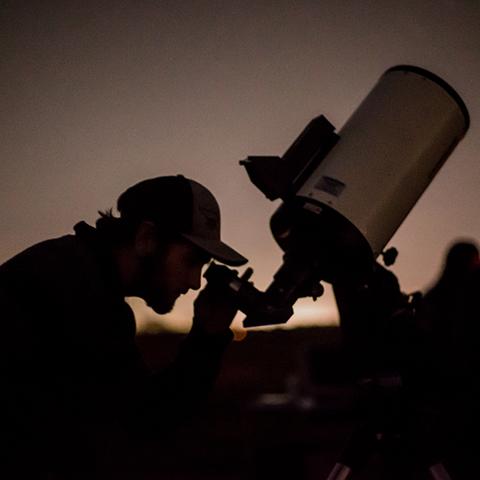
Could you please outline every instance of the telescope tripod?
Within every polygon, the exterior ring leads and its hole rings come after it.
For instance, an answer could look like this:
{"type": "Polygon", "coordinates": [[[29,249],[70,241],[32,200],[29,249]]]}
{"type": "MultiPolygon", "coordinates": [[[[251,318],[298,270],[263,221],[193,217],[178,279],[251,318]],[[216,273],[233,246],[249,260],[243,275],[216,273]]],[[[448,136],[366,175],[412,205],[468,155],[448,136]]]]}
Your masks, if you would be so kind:
{"type": "Polygon", "coordinates": [[[378,478],[382,480],[453,480],[438,455],[439,450],[433,429],[429,428],[429,412],[421,412],[415,408],[402,386],[400,376],[377,378],[368,385],[364,421],[354,431],[339,459],[328,476],[327,480],[367,479],[378,478]],[[377,468],[390,470],[375,476],[365,476],[365,471],[372,467],[372,459],[380,460],[377,468]]]}

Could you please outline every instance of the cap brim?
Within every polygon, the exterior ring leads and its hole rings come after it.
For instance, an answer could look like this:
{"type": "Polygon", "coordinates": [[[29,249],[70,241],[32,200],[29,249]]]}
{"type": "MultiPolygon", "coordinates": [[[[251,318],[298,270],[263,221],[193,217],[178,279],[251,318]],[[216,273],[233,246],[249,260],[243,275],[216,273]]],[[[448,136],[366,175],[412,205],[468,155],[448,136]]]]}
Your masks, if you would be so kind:
{"type": "Polygon", "coordinates": [[[213,259],[230,266],[240,266],[247,263],[248,259],[221,241],[217,241],[183,233],[182,236],[212,256],[213,259]]]}

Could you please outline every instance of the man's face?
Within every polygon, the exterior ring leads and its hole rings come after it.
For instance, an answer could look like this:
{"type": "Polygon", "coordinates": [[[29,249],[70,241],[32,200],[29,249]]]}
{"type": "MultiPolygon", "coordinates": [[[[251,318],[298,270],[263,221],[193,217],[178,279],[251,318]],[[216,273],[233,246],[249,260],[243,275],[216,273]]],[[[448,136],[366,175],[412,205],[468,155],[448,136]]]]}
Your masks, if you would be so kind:
{"type": "Polygon", "coordinates": [[[178,297],[191,289],[198,290],[201,284],[202,269],[210,259],[203,251],[189,242],[181,240],[167,245],[151,255],[142,258],[141,263],[139,282],[141,286],[139,294],[156,313],[163,314],[168,313],[173,307],[178,297]]]}

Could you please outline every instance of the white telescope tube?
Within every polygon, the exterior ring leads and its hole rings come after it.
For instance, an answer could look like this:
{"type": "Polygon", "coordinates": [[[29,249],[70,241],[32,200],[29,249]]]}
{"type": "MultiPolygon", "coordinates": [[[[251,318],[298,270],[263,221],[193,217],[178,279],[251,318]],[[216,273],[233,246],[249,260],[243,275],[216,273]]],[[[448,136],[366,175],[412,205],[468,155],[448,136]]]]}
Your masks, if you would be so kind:
{"type": "Polygon", "coordinates": [[[318,167],[297,192],[298,196],[326,205],[350,221],[366,239],[376,257],[383,249],[467,130],[469,125],[468,111],[460,96],[444,81],[432,73],[417,67],[407,66],[397,66],[386,71],[375,86],[339,132],[340,140],[323,160],[318,167]]]}

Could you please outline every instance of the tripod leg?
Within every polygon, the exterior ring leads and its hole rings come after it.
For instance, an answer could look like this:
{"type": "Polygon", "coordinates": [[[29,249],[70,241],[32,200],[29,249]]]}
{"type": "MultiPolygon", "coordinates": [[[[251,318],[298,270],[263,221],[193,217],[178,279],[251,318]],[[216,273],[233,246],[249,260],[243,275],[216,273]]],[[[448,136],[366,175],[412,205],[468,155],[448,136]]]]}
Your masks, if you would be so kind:
{"type": "Polygon", "coordinates": [[[351,469],[347,466],[340,463],[336,463],[334,467],[330,473],[327,479],[328,480],[346,480],[349,475],[351,471],[351,469]]]}
{"type": "Polygon", "coordinates": [[[429,471],[431,475],[434,480],[452,480],[452,479],[445,468],[442,463],[438,463],[431,466],[430,465],[429,471]]]}

